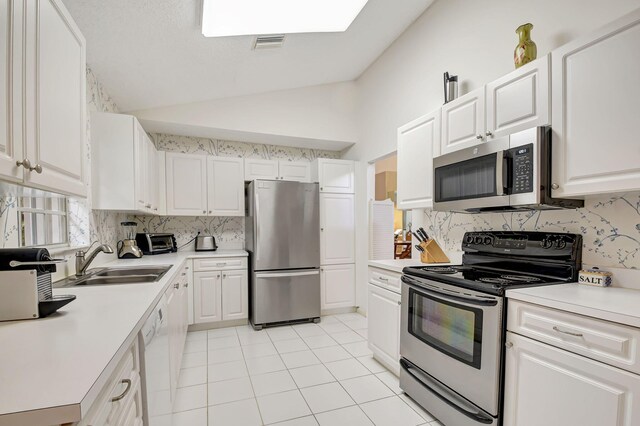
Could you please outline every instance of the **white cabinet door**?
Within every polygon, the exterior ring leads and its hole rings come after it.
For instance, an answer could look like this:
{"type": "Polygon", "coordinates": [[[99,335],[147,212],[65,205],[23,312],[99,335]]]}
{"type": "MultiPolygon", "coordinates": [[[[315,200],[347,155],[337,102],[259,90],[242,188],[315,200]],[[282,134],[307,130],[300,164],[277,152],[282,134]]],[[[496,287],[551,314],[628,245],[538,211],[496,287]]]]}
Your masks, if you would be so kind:
{"type": "Polygon", "coordinates": [[[320,226],[321,263],[322,265],[335,264],[343,264],[355,262],[355,216],[354,195],[350,194],[338,194],[320,193],[320,226]]]}
{"type": "Polygon", "coordinates": [[[207,157],[202,155],[198,155],[171,153],[166,153],[166,192],[167,214],[177,216],[201,216],[207,214],[207,157]]]}
{"type": "Polygon", "coordinates": [[[614,425],[629,426],[640,424],[640,377],[593,360],[508,332],[507,337],[507,345],[513,345],[506,352],[504,425],[513,426],[565,426],[569,425],[592,426],[614,425]]]}
{"type": "Polygon", "coordinates": [[[354,162],[347,160],[317,159],[313,165],[312,175],[320,183],[320,192],[331,193],[346,193],[353,194],[355,189],[354,176],[354,162]]]}
{"type": "Polygon", "coordinates": [[[277,160],[252,159],[248,158],[244,160],[244,175],[245,181],[252,181],[258,179],[275,180],[279,177],[278,162],[277,160]]]}
{"type": "Polygon", "coordinates": [[[308,162],[299,162],[279,160],[279,176],[280,180],[292,181],[305,182],[311,182],[311,164],[308,162]]]}
{"type": "Polygon", "coordinates": [[[22,1],[10,0],[0,1],[0,31],[4,36],[0,41],[0,101],[0,151],[0,178],[14,181],[23,181],[23,169],[16,165],[16,161],[22,161],[22,128],[21,123],[22,115],[22,61],[21,57],[22,27],[22,1]]]}
{"type": "Polygon", "coordinates": [[[546,55],[492,82],[486,86],[486,96],[487,140],[504,136],[533,127],[550,125],[550,55],[546,55]]]}
{"type": "Polygon", "coordinates": [[[177,293],[173,287],[173,284],[165,293],[167,304],[167,315],[168,329],[169,351],[170,379],[172,401],[175,396],[179,375],[180,367],[181,367],[178,350],[178,334],[180,318],[180,304],[177,298],[177,293]]]}
{"type": "Polygon", "coordinates": [[[367,312],[368,324],[368,343],[369,347],[373,352],[375,357],[383,363],[397,375],[399,374],[400,327],[401,305],[401,295],[379,287],[375,285],[369,284],[367,312]]]}
{"type": "Polygon", "coordinates": [[[218,271],[210,272],[198,272],[194,273],[194,324],[214,322],[222,320],[222,272],[218,271]]]}
{"type": "Polygon", "coordinates": [[[640,56],[637,51],[640,40],[640,8],[634,12],[588,35],[570,42],[552,52],[552,128],[554,133],[552,148],[552,196],[564,197],[613,192],[634,191],[640,189],[640,144],[636,126],[640,113],[640,85],[637,80],[640,73],[640,56]]]}
{"type": "Polygon", "coordinates": [[[137,120],[133,120],[134,130],[134,163],[135,167],[134,174],[134,187],[137,209],[141,211],[145,211],[149,210],[148,203],[148,181],[149,177],[147,173],[148,167],[148,149],[146,140],[147,136],[144,130],[137,120]]]}
{"type": "Polygon", "coordinates": [[[156,215],[159,214],[159,196],[158,155],[154,144],[148,136],[145,139],[145,143],[147,150],[146,188],[149,208],[148,209],[149,212],[156,215]]]}
{"type": "Polygon", "coordinates": [[[229,320],[244,319],[248,318],[248,277],[246,269],[236,271],[227,271],[223,272],[222,283],[222,320],[229,320]]]}
{"type": "Polygon", "coordinates": [[[471,147],[484,142],[485,134],[485,88],[481,87],[446,104],[442,108],[442,127],[441,154],[445,154],[465,148],[471,147]]]}
{"type": "Polygon", "coordinates": [[[244,164],[243,159],[239,158],[213,157],[209,157],[207,161],[208,165],[207,179],[208,195],[208,214],[215,216],[244,216],[244,164]]]}
{"type": "Polygon", "coordinates": [[[416,119],[398,129],[397,150],[397,161],[398,165],[397,176],[397,204],[399,209],[433,208],[433,158],[440,154],[440,132],[441,110],[416,119]]]}
{"type": "Polygon", "coordinates": [[[329,309],[351,307],[355,306],[355,264],[348,264],[346,265],[330,265],[321,267],[321,310],[329,309]]]}
{"type": "Polygon", "coordinates": [[[88,194],[85,183],[86,163],[85,153],[86,137],[86,74],[85,39],[60,0],[27,0],[25,80],[26,157],[33,167],[41,166],[41,172],[25,170],[24,180],[27,185],[84,197],[88,194]]]}

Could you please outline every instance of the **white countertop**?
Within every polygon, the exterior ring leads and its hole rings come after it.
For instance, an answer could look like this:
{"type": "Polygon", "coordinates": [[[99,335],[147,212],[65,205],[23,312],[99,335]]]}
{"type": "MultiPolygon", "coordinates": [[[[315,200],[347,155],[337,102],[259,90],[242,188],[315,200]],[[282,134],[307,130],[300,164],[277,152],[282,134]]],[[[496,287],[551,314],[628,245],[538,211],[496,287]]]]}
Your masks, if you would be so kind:
{"type": "Polygon", "coordinates": [[[527,288],[508,290],[506,294],[508,298],[545,306],[601,319],[636,327],[640,327],[640,290],[628,288],[614,287],[603,288],[573,283],[567,284],[527,288]]]}
{"type": "Polygon", "coordinates": [[[415,266],[427,266],[450,265],[461,264],[462,252],[455,252],[453,253],[449,253],[448,256],[451,262],[447,263],[429,264],[425,264],[420,261],[420,259],[400,259],[378,260],[369,260],[368,263],[369,266],[383,269],[399,273],[406,267],[415,266]]]}
{"type": "Polygon", "coordinates": [[[240,250],[219,250],[215,252],[179,252],[110,262],[108,266],[174,265],[159,281],[154,283],[114,285],[110,286],[54,288],[54,295],[73,294],[78,298],[64,307],[57,313],[43,319],[0,323],[0,425],[22,425],[55,424],[79,421],[88,411],[102,387],[115,368],[120,357],[136,337],[139,330],[186,259],[191,258],[232,257],[247,256],[247,252],[240,250]]]}

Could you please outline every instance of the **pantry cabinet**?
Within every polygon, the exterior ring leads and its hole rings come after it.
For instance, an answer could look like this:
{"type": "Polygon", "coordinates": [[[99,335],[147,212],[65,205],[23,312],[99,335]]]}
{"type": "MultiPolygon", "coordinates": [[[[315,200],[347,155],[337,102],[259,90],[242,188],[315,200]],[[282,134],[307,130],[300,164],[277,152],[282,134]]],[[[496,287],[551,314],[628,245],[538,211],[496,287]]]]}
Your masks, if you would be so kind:
{"type": "Polygon", "coordinates": [[[342,265],[327,265],[321,267],[321,309],[324,310],[339,308],[346,308],[355,306],[355,264],[344,264],[342,265]]]}
{"type": "Polygon", "coordinates": [[[425,115],[404,125],[398,129],[397,150],[397,208],[405,210],[423,208],[433,208],[433,157],[440,155],[440,129],[441,113],[438,109],[435,113],[425,115]]]}
{"type": "Polygon", "coordinates": [[[172,153],[167,152],[166,155],[166,194],[167,214],[177,216],[199,216],[206,215],[208,210],[207,197],[207,157],[203,155],[172,153]]]}
{"type": "Polygon", "coordinates": [[[94,209],[120,211],[158,215],[163,213],[165,209],[160,193],[164,181],[160,177],[159,154],[151,140],[136,118],[131,115],[93,112],[91,118],[92,203],[94,209]]]}
{"type": "Polygon", "coordinates": [[[477,145],[485,141],[485,88],[484,86],[460,97],[442,106],[442,123],[441,154],[445,154],[477,145]]]}
{"type": "Polygon", "coordinates": [[[340,264],[355,263],[355,206],[353,194],[335,194],[321,193],[320,198],[320,231],[321,265],[340,264]]]}
{"type": "Polygon", "coordinates": [[[640,190],[640,151],[636,126],[640,112],[640,86],[637,79],[640,74],[640,57],[637,53],[640,39],[640,9],[592,33],[570,42],[552,52],[552,125],[553,133],[552,156],[552,196],[557,197],[568,197],[594,194],[640,190]]]}
{"type": "Polygon", "coordinates": [[[320,183],[320,193],[338,193],[353,194],[355,191],[355,165],[353,161],[347,160],[323,159],[317,159],[312,163],[311,172],[312,181],[320,183]]]}
{"type": "Polygon", "coordinates": [[[546,55],[486,85],[486,139],[491,140],[534,127],[550,125],[550,55],[546,55]]]}
{"type": "Polygon", "coordinates": [[[399,375],[400,343],[401,295],[386,289],[370,283],[368,286],[368,303],[367,307],[368,327],[368,344],[373,353],[375,358],[397,375],[399,375]]]}
{"type": "Polygon", "coordinates": [[[208,157],[207,162],[208,213],[209,215],[218,216],[244,216],[245,212],[244,203],[244,184],[243,186],[244,164],[243,159],[239,158],[213,157],[208,157]]]}

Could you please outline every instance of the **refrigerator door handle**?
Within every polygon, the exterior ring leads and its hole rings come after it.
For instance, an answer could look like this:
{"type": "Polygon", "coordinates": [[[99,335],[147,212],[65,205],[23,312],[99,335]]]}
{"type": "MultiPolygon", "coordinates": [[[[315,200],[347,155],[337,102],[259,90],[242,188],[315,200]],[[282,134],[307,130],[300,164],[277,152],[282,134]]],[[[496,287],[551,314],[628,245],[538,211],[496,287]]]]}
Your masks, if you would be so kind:
{"type": "Polygon", "coordinates": [[[256,190],[255,197],[255,208],[253,214],[254,214],[255,232],[255,243],[254,241],[255,250],[254,250],[256,258],[256,262],[259,261],[260,255],[259,245],[257,243],[260,239],[260,222],[257,217],[257,213],[259,212],[259,195],[256,190]]]}
{"type": "Polygon", "coordinates": [[[313,271],[290,272],[263,273],[256,273],[256,278],[272,278],[289,277],[308,276],[313,275],[317,275],[321,272],[318,270],[311,270],[313,271]]]}

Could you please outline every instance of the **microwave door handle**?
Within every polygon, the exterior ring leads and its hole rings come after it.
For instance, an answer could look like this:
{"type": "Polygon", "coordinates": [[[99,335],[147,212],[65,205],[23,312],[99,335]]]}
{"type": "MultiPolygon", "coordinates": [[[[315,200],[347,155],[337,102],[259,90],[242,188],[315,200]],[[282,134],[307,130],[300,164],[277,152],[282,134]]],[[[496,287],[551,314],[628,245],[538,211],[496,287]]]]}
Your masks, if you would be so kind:
{"type": "Polygon", "coordinates": [[[507,157],[506,158],[507,151],[498,151],[496,157],[496,195],[501,196],[505,195],[505,173],[507,157]]]}
{"type": "Polygon", "coordinates": [[[495,419],[447,389],[421,371],[411,365],[402,358],[400,361],[401,368],[421,385],[445,403],[464,415],[474,420],[479,423],[486,424],[492,424],[495,419]]]}

